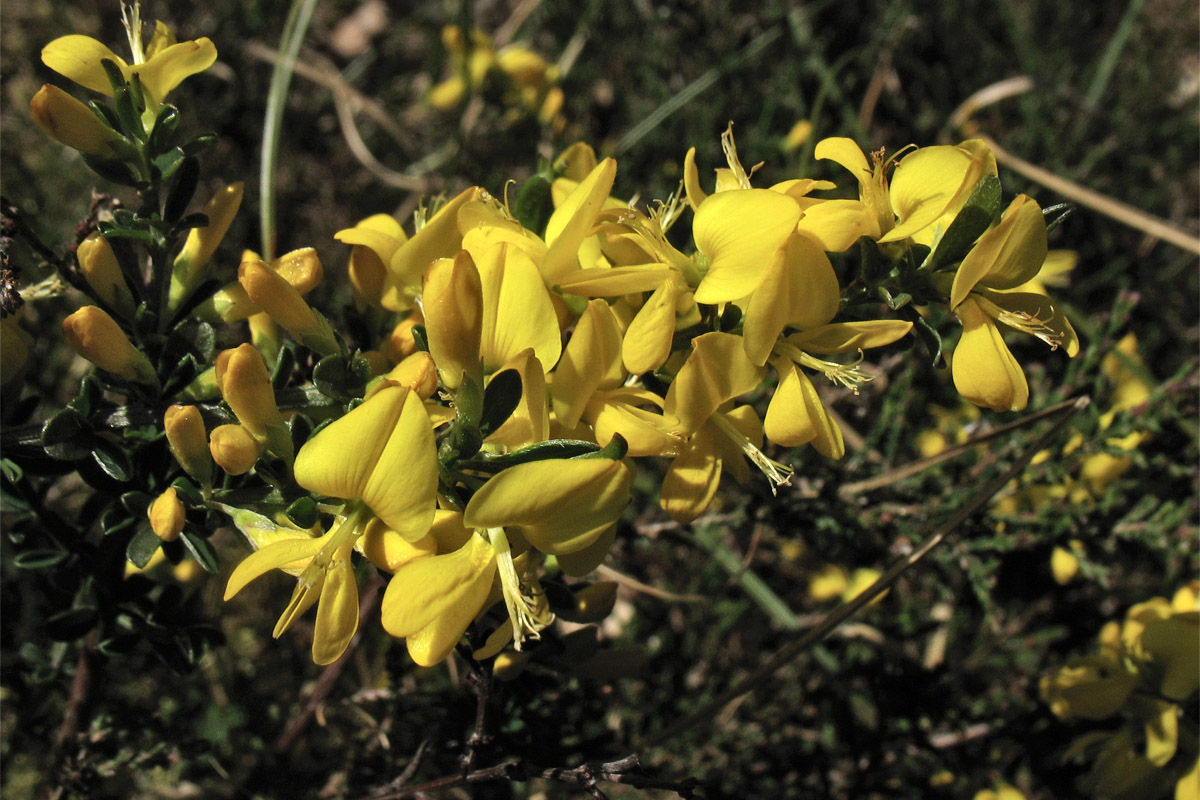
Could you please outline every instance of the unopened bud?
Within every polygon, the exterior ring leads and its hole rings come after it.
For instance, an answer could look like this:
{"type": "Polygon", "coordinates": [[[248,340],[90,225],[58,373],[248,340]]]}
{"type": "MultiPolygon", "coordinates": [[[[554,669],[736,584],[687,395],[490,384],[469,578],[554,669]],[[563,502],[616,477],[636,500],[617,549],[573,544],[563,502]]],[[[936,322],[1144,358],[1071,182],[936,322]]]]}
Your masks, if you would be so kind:
{"type": "Polygon", "coordinates": [[[35,94],[30,103],[30,112],[35,122],[52,138],[87,155],[110,158],[115,155],[112,143],[123,138],[114,130],[105,124],[84,104],[66,92],[47,83],[35,94]]]}
{"type": "Polygon", "coordinates": [[[196,283],[201,271],[209,262],[213,254],[225,235],[241,203],[243,192],[243,183],[237,182],[222,188],[213,196],[203,210],[208,219],[208,225],[191,229],[185,243],[184,248],[176,258],[173,266],[169,299],[171,307],[176,307],[196,283]]]}
{"type": "Polygon", "coordinates": [[[161,494],[152,502],[148,510],[148,515],[151,526],[156,536],[164,541],[172,541],[178,538],[184,527],[185,521],[185,510],[177,495],[176,490],[172,487],[161,494]]]}
{"type": "Polygon", "coordinates": [[[469,253],[462,249],[453,259],[443,258],[433,262],[425,273],[423,285],[423,307],[431,352],[445,386],[452,391],[462,385],[464,376],[479,372],[480,346],[482,327],[482,288],[479,273],[469,253]]]}
{"type": "Polygon", "coordinates": [[[398,363],[419,350],[413,331],[414,326],[424,324],[424,319],[419,312],[414,312],[394,327],[385,344],[385,352],[389,360],[394,364],[398,363]]]}
{"type": "Polygon", "coordinates": [[[203,419],[198,409],[194,406],[172,405],[164,414],[164,428],[170,449],[176,459],[187,473],[205,486],[211,485],[212,467],[203,419]]]}
{"type": "Polygon", "coordinates": [[[209,447],[213,460],[229,475],[240,475],[249,471],[254,465],[263,451],[264,446],[240,425],[229,424],[216,427],[210,435],[209,447]]]}
{"type": "Polygon", "coordinates": [[[437,388],[438,382],[438,373],[432,357],[429,353],[418,351],[402,361],[386,374],[385,378],[389,383],[408,387],[417,393],[423,400],[431,398],[437,388]]]}
{"type": "Polygon", "coordinates": [[[281,457],[290,460],[293,454],[290,434],[276,405],[274,392],[262,357],[252,344],[246,343],[231,351],[218,362],[218,373],[223,396],[241,423],[255,438],[265,442],[272,451],[281,457]]]}
{"type": "Polygon", "coordinates": [[[135,310],[133,299],[115,254],[108,240],[99,233],[93,233],[80,243],[77,250],[77,258],[81,271],[88,283],[102,301],[124,318],[132,318],[135,310]]]}
{"type": "Polygon", "coordinates": [[[84,306],[66,318],[63,323],[63,334],[68,345],[77,353],[97,366],[126,380],[157,386],[158,380],[154,370],[147,357],[132,344],[124,332],[108,314],[97,306],[84,306]]]}
{"type": "Polygon", "coordinates": [[[271,317],[274,321],[287,330],[303,344],[321,355],[330,355],[338,352],[340,348],[327,322],[308,305],[298,291],[281,275],[261,261],[244,261],[239,268],[239,281],[252,301],[271,317]]]}

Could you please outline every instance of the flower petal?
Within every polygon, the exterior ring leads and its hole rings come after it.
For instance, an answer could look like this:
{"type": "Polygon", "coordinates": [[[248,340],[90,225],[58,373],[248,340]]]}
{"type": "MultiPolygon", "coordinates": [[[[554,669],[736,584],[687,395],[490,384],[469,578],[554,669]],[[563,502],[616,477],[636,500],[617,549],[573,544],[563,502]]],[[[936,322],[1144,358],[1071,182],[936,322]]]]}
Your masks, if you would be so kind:
{"type": "Polygon", "coordinates": [[[969,192],[978,178],[975,160],[967,150],[950,145],[921,148],[901,159],[892,176],[889,197],[892,208],[898,218],[896,226],[880,238],[880,242],[900,241],[935,222],[964,192],[969,192]]]}
{"type": "Polygon", "coordinates": [[[165,96],[187,78],[208,69],[216,61],[217,53],[215,46],[207,37],[192,41],[180,42],[158,52],[144,64],[135,66],[130,69],[139,75],[142,85],[154,100],[161,103],[165,96]]]}
{"type": "Polygon", "coordinates": [[[531,348],[542,365],[553,365],[558,362],[562,347],[562,335],[551,299],[536,265],[524,252],[506,243],[491,247],[477,264],[482,286],[483,302],[483,320],[480,352],[486,372],[491,373],[526,349],[531,348]]]}
{"type": "Polygon", "coordinates": [[[998,328],[973,300],[969,298],[955,309],[963,325],[963,334],[953,354],[952,371],[955,386],[961,395],[975,404],[999,411],[1019,411],[1026,406],[1028,399],[1028,385],[1022,369],[1005,344],[998,328]]]}
{"type": "Polygon", "coordinates": [[[228,601],[244,588],[251,581],[274,569],[303,566],[295,562],[310,559],[318,553],[326,543],[326,537],[311,538],[301,535],[300,537],[276,542],[252,553],[241,561],[230,576],[223,599],[228,601]]]}
{"type": "Polygon", "coordinates": [[[1017,287],[1036,276],[1046,259],[1047,253],[1046,228],[1041,208],[1027,195],[1018,195],[1010,204],[999,224],[985,232],[964,259],[955,276],[950,295],[950,307],[955,309],[977,284],[994,289],[1009,289],[1017,287]]]}
{"type": "Polygon", "coordinates": [[[79,35],[67,35],[54,40],[43,48],[41,56],[45,65],[80,85],[109,97],[113,96],[113,89],[101,64],[102,59],[112,60],[125,75],[129,74],[129,65],[104,44],[90,37],[79,35]]]}
{"type": "Polygon", "coordinates": [[[437,620],[441,640],[450,637],[456,643],[470,622],[479,612],[491,589],[496,569],[495,552],[491,544],[481,536],[474,535],[461,549],[447,554],[418,559],[402,567],[391,579],[383,597],[381,611],[382,624],[389,634],[398,638],[413,636],[437,620]]]}
{"type": "Polygon", "coordinates": [[[747,358],[741,337],[731,334],[712,332],[695,338],[692,343],[693,350],[671,384],[665,399],[664,413],[679,418],[684,433],[693,434],[724,403],[757,387],[763,374],[762,367],[756,366],[747,358]]]}
{"type": "Polygon", "coordinates": [[[708,260],[708,270],[696,291],[696,301],[700,303],[717,303],[731,301],[749,295],[758,285],[774,257],[796,227],[801,215],[800,205],[792,197],[763,189],[721,191],[708,197],[696,212],[693,228],[697,248],[708,260]]]}
{"type": "Polygon", "coordinates": [[[313,637],[312,654],[314,662],[319,665],[329,664],[338,659],[345,651],[358,628],[359,620],[358,589],[351,560],[352,541],[348,541],[334,556],[326,571],[325,581],[320,596],[313,637]]]}
{"type": "Polygon", "coordinates": [[[605,158],[592,171],[553,213],[546,226],[545,239],[549,247],[540,265],[541,271],[547,282],[553,284],[578,267],[578,255],[581,244],[590,235],[597,216],[603,207],[611,191],[617,168],[616,160],[605,158]]]}

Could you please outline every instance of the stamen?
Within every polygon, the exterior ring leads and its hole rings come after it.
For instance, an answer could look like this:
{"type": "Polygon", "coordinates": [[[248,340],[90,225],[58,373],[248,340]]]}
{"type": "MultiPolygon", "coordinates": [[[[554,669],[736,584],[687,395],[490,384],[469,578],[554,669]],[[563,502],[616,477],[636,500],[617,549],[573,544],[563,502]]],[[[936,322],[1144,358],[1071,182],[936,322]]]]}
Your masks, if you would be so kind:
{"type": "Polygon", "coordinates": [[[140,0],[135,0],[131,9],[127,15],[127,7],[122,3],[121,12],[122,22],[127,34],[131,49],[134,65],[145,63],[145,58],[141,32],[143,27],[140,15],[140,0]]]}
{"type": "Polygon", "coordinates": [[[768,479],[773,494],[777,493],[777,487],[790,484],[790,479],[794,472],[793,468],[769,458],[742,433],[724,414],[717,412],[712,415],[711,419],[721,431],[737,444],[742,451],[760,470],[768,479]]]}
{"type": "Polygon", "coordinates": [[[494,548],[504,601],[513,627],[514,648],[520,652],[525,637],[539,639],[541,630],[548,626],[553,620],[553,615],[541,616],[535,600],[524,592],[516,570],[508,540],[503,528],[487,528],[486,533],[494,548]]]}

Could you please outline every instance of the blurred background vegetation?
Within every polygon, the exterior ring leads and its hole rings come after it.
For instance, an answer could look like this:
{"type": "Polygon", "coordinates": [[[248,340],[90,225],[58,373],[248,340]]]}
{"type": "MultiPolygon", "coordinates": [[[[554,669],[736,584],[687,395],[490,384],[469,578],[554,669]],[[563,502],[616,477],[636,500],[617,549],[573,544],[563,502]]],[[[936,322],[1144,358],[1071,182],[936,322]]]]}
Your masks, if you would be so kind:
{"type": "MultiPolygon", "coordinates": [[[[1197,364],[1199,293],[1196,255],[1082,206],[1052,235],[1051,246],[1079,253],[1069,286],[1058,290],[1084,343],[1073,362],[1035,342],[1013,344],[1032,381],[1031,411],[1086,392],[1095,403],[1072,424],[1084,443],[1065,455],[1061,443],[881,601],[712,721],[643,750],[638,744],[730,685],[831,608],[818,579],[891,564],[1021,452],[1043,428],[1028,425],[915,476],[857,490],[855,484],[917,459],[938,425],[949,440],[1018,420],[1020,415],[964,415],[951,385],[917,349],[882,356],[876,381],[860,396],[839,396],[834,407],[857,437],[844,461],[831,464],[810,450],[785,455],[798,468],[793,488],[772,499],[764,485],[725,486],[719,508],[689,528],[671,524],[644,493],[634,501],[607,566],[628,578],[601,636],[622,648],[605,675],[530,669],[497,689],[496,738],[481,761],[517,755],[537,765],[570,767],[634,753],[660,778],[701,780],[703,796],[966,797],[1007,780],[1031,798],[1070,797],[1086,763],[1062,761],[1071,738],[1098,726],[1057,721],[1037,695],[1040,676],[1090,647],[1103,622],[1197,577],[1197,364]],[[1108,450],[1107,438],[1148,431],[1126,472],[1090,491],[1055,499],[1028,489],[1076,481],[1085,458],[1108,450]],[[1099,432],[1115,386],[1098,367],[1127,333],[1136,334],[1139,358],[1122,362],[1151,388],[1150,398],[1099,432]],[[1050,552],[1075,540],[1081,569],[1065,586],[1053,579],[1050,552]]],[[[278,252],[314,245],[327,265],[325,309],[347,307],[346,250],[332,234],[377,211],[408,218],[421,197],[479,184],[499,195],[577,139],[618,160],[617,196],[662,199],[677,188],[687,147],[695,146],[702,171],[722,165],[718,136],[732,120],[743,164],[763,163],[756,185],[802,176],[850,182],[837,166],[811,159],[816,140],[850,135],[867,150],[960,141],[950,117],[971,94],[1009,77],[1027,75],[1034,88],[976,111],[972,122],[1011,154],[1195,234],[1200,218],[1200,59],[1195,3],[1167,0],[1106,4],[1019,1],[742,3],[729,0],[617,0],[397,4],[328,0],[318,2],[288,99],[278,171],[278,252]],[[454,109],[432,109],[428,90],[452,74],[441,30],[450,23],[480,29],[502,44],[520,41],[560,67],[563,108],[548,125],[507,102],[503,84],[489,80],[454,109]],[[807,140],[786,142],[797,122],[812,125],[807,140]]],[[[460,666],[421,671],[374,625],[330,685],[311,662],[302,625],[276,643],[269,637],[284,580],[221,604],[222,578],[161,573],[180,621],[220,628],[225,644],[175,657],[170,647],[145,647],[94,662],[89,702],[72,703],[71,688],[85,642],[45,628],[48,588],[12,563],[19,546],[3,538],[2,714],[4,797],[361,797],[399,777],[426,741],[412,784],[455,773],[477,702],[460,666]],[[67,709],[83,712],[74,729],[63,727],[67,709]],[[320,701],[311,718],[300,711],[314,694],[320,701]]],[[[221,60],[171,96],[193,128],[221,136],[202,163],[209,188],[245,179],[248,198],[222,252],[233,274],[240,247],[259,248],[258,161],[272,61],[289,8],[285,2],[144,3],[143,17],[166,20],[181,38],[211,37],[221,60]]],[[[39,48],[64,33],[89,34],[125,51],[117,1],[5,3],[0,33],[4,191],[50,245],[65,252],[99,182],[71,152],[44,137],[27,116],[28,100],[44,82],[66,83],[39,64],[39,48]]],[[[39,338],[33,386],[50,403],[74,396],[79,374],[53,335],[39,338]]],[[[573,796],[557,783],[500,781],[472,788],[473,796],[573,796]]],[[[1006,196],[1027,192],[1046,207],[1067,198],[1001,166],[1006,196]]],[[[55,331],[68,305],[43,302],[25,312],[27,329],[55,331]]],[[[37,259],[14,248],[14,262],[36,281],[37,259]]],[[[61,487],[62,514],[71,515],[72,486],[61,487]]]]}

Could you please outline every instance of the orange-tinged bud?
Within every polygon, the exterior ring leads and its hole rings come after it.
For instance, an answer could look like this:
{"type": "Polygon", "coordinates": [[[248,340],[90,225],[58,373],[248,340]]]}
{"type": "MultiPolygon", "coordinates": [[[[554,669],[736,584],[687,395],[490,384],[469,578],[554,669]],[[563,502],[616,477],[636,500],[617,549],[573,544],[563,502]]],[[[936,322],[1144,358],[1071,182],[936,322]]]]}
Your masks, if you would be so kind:
{"type": "Polygon", "coordinates": [[[299,292],[284,277],[260,260],[243,261],[239,269],[239,281],[252,301],[303,344],[321,355],[330,355],[340,350],[327,322],[309,307],[299,292]]]}
{"type": "Polygon", "coordinates": [[[208,445],[208,439],[201,414],[195,406],[172,405],[164,414],[164,428],[169,446],[176,459],[188,474],[206,486],[211,484],[212,468],[208,445]]]}
{"type": "Polygon", "coordinates": [[[482,327],[482,287],[479,273],[469,253],[463,249],[453,258],[438,259],[430,265],[424,276],[422,297],[430,350],[445,386],[452,391],[462,385],[464,375],[479,372],[480,346],[482,327]]]}
{"type": "Polygon", "coordinates": [[[116,257],[108,240],[99,233],[93,233],[80,243],[77,250],[77,257],[81,272],[98,297],[122,317],[131,318],[135,310],[133,299],[116,257]]]}
{"type": "Polygon", "coordinates": [[[263,451],[264,446],[241,425],[227,424],[215,428],[210,435],[209,447],[213,460],[229,475],[240,475],[249,472],[263,451]]]}
{"type": "Polygon", "coordinates": [[[115,153],[111,143],[123,138],[118,133],[104,123],[84,104],[66,92],[47,83],[35,95],[30,102],[30,112],[35,122],[52,138],[87,155],[102,157],[113,157],[115,153]]]}
{"type": "Polygon", "coordinates": [[[423,400],[431,398],[437,388],[438,380],[437,368],[431,355],[422,351],[418,351],[402,361],[386,374],[385,379],[390,383],[408,387],[417,393],[423,400]]]}
{"type": "Polygon", "coordinates": [[[172,487],[161,494],[152,502],[148,510],[148,515],[154,534],[164,541],[172,541],[178,538],[185,525],[185,510],[177,495],[176,490],[172,487]]]}
{"type": "Polygon", "coordinates": [[[84,306],[66,318],[63,323],[63,334],[68,345],[79,354],[97,366],[126,380],[158,386],[158,380],[154,370],[147,357],[132,344],[126,335],[112,318],[97,306],[84,306]]]}
{"type": "Polygon", "coordinates": [[[268,426],[284,423],[276,406],[273,389],[261,355],[251,344],[245,343],[223,355],[223,369],[217,368],[223,396],[243,426],[257,438],[265,439],[268,426]]]}
{"type": "Polygon", "coordinates": [[[424,324],[424,318],[420,313],[415,312],[407,318],[396,325],[385,343],[385,353],[391,363],[398,363],[419,350],[413,332],[413,328],[418,325],[424,324]]]}

